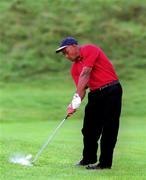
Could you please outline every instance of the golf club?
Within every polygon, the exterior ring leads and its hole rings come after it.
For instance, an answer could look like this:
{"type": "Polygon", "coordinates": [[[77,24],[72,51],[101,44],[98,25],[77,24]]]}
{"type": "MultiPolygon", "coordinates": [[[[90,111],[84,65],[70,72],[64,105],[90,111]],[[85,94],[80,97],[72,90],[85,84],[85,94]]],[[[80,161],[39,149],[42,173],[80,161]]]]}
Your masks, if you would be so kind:
{"type": "Polygon", "coordinates": [[[30,154],[29,154],[26,156],[18,154],[15,156],[11,158],[10,157],[10,162],[13,163],[14,163],[26,166],[32,166],[38,159],[45,148],[51,141],[55,136],[60,127],[62,126],[65,121],[69,116],[67,115],[59,124],[56,128],[48,138],[46,142],[42,145],[40,149],[33,160],[30,159],[32,159],[32,155],[30,154]]]}
{"type": "Polygon", "coordinates": [[[41,154],[42,152],[48,144],[49,144],[56,134],[59,128],[63,125],[64,121],[68,118],[68,114],[59,124],[53,132],[49,137],[47,141],[43,144],[39,151],[36,155],[33,161],[32,160],[33,165],[37,160],[41,154]]]}

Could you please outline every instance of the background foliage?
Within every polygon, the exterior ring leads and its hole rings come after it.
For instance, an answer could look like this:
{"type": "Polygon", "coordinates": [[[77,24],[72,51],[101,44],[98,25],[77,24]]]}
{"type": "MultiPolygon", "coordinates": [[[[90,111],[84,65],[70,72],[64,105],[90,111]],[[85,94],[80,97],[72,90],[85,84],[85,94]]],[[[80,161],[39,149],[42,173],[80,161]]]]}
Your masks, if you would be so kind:
{"type": "Polygon", "coordinates": [[[129,0],[131,1],[123,0],[77,0],[54,0],[56,1],[48,0],[1,0],[0,5],[0,70],[0,77],[2,80],[21,79],[43,74],[48,74],[48,72],[64,72],[71,65],[66,61],[64,61],[62,56],[55,55],[55,50],[62,38],[71,35],[78,39],[80,44],[89,43],[94,43],[100,46],[114,63],[121,77],[128,78],[132,78],[137,69],[145,70],[146,66],[146,53],[145,49],[146,45],[146,23],[145,19],[146,15],[146,0],[129,0]]]}

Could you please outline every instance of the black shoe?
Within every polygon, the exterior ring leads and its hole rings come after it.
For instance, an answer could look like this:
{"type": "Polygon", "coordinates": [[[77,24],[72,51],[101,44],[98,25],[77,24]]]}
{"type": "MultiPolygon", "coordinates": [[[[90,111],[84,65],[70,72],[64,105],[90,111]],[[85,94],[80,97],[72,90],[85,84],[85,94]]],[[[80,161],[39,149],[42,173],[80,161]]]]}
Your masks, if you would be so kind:
{"type": "Polygon", "coordinates": [[[96,164],[98,165],[88,165],[86,168],[86,169],[91,170],[100,170],[107,169],[111,169],[111,167],[107,166],[100,166],[100,164],[96,164]]]}
{"type": "Polygon", "coordinates": [[[87,162],[83,160],[80,161],[74,165],[79,166],[86,166],[90,164],[95,164],[96,162],[97,161],[91,162],[87,162]]]}

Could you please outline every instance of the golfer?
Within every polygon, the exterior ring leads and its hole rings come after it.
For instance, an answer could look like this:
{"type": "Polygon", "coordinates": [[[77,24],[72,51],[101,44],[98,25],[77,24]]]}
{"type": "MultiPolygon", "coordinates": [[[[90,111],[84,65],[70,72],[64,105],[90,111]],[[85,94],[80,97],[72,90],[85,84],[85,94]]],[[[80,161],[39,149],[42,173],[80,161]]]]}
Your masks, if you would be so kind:
{"type": "Polygon", "coordinates": [[[71,102],[67,108],[67,112],[69,116],[76,112],[85,96],[87,88],[89,88],[88,98],[88,102],[85,108],[84,120],[82,129],[84,149],[83,147],[82,159],[76,164],[79,166],[86,166],[87,169],[95,170],[98,169],[110,169],[112,166],[113,155],[118,133],[119,125],[119,120],[121,111],[121,107],[122,89],[119,81],[112,64],[100,47],[96,46],[92,44],[87,44],[82,46],[78,45],[77,40],[72,37],[67,37],[61,42],[59,47],[56,51],[56,53],[61,52],[68,60],[72,62],[71,70],[71,74],[76,86],[76,91],[71,102]],[[98,143],[100,139],[100,155],[97,162],[97,155],[98,143]]]}

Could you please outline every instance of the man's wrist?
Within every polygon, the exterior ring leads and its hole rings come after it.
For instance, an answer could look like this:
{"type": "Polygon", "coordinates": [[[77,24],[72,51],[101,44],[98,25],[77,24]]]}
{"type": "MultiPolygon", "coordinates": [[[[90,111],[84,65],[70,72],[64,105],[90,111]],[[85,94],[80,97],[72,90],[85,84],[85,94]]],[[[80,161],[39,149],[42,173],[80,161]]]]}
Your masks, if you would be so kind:
{"type": "Polygon", "coordinates": [[[79,108],[81,103],[81,99],[78,93],[75,93],[72,100],[71,105],[73,109],[78,109],[79,108]]]}

